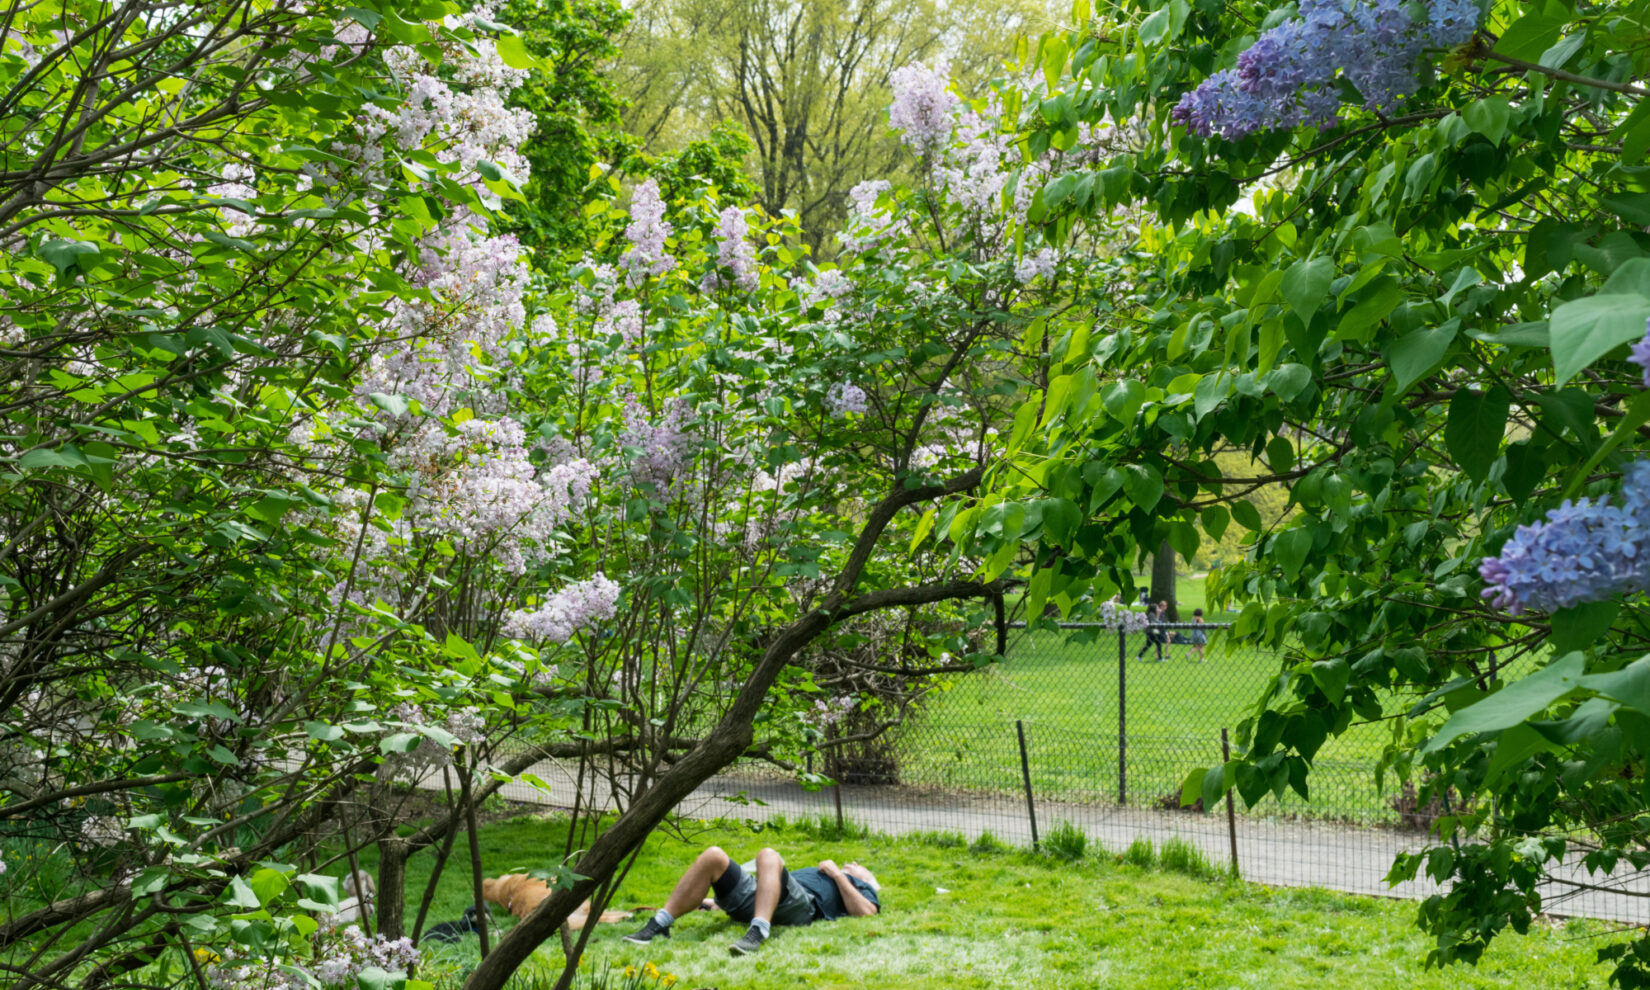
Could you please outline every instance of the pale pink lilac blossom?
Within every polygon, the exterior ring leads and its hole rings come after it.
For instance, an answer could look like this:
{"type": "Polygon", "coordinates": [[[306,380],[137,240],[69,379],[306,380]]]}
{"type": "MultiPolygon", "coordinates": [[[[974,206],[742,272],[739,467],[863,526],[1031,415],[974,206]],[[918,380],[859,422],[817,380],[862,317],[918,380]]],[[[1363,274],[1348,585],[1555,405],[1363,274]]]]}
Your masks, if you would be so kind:
{"type": "Polygon", "coordinates": [[[630,210],[631,222],[626,226],[625,235],[631,246],[621,260],[627,272],[627,284],[637,286],[648,277],[666,274],[675,267],[675,259],[665,251],[666,242],[673,231],[672,225],[665,219],[666,207],[661,197],[657,181],[649,178],[637,186],[634,192],[630,210]]]}
{"type": "Polygon", "coordinates": [[[915,63],[895,71],[891,77],[893,100],[889,113],[890,124],[903,132],[902,140],[921,155],[938,149],[950,139],[954,122],[954,112],[960,101],[949,89],[949,66],[943,61],[932,68],[915,63]]]}
{"type": "Polygon", "coordinates": [[[518,639],[535,639],[561,645],[600,622],[611,620],[616,613],[621,590],[619,584],[598,573],[588,580],[571,583],[549,596],[537,608],[511,611],[504,619],[503,628],[505,635],[518,639]]]}

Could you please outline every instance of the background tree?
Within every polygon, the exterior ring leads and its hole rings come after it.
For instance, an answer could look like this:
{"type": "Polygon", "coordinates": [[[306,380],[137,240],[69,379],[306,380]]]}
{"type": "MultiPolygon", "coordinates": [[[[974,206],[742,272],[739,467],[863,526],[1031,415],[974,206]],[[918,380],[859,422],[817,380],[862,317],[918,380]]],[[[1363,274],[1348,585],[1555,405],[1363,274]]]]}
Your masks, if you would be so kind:
{"type": "Polygon", "coordinates": [[[527,52],[538,60],[535,69],[511,95],[510,103],[533,113],[535,138],[520,149],[532,172],[522,191],[524,202],[512,203],[505,230],[516,233],[530,248],[565,250],[582,241],[581,209],[592,196],[591,167],[623,158],[632,142],[620,129],[622,97],[616,93],[606,70],[620,55],[615,41],[625,30],[631,15],[615,0],[560,0],[548,4],[511,0],[497,9],[497,16],[517,32],[527,52]]]}
{"type": "Polygon", "coordinates": [[[629,102],[624,125],[651,151],[667,151],[727,120],[743,126],[755,147],[749,166],[767,212],[794,211],[815,250],[848,216],[848,190],[862,180],[894,177],[905,159],[885,127],[894,71],[913,63],[948,59],[964,86],[978,89],[1012,54],[1012,38],[1048,23],[1042,5],[893,3],[888,0],[833,0],[821,3],[780,0],[663,0],[639,5],[622,44],[627,58],[613,70],[616,83],[629,102]]]}

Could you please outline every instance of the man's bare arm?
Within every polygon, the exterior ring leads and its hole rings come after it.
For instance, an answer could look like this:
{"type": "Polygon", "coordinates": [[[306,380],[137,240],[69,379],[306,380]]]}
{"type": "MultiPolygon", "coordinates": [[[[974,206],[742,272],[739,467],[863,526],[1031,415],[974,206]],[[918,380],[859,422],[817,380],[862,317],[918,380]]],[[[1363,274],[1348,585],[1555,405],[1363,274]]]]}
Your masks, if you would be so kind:
{"type": "Polygon", "coordinates": [[[879,913],[879,906],[862,895],[852,883],[846,874],[841,871],[833,861],[827,860],[819,864],[820,872],[833,881],[841,893],[847,913],[854,917],[870,916],[879,913]]]}

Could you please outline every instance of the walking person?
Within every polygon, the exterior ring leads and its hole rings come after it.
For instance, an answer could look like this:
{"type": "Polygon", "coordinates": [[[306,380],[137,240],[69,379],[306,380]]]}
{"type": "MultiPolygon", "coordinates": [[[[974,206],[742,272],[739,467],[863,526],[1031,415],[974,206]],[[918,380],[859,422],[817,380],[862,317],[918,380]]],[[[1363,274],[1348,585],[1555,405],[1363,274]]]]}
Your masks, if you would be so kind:
{"type": "MultiPolygon", "coordinates": [[[[1207,638],[1207,630],[1200,628],[1195,628],[1187,632],[1187,638],[1192,647],[1194,658],[1197,662],[1205,662],[1206,658],[1204,654],[1207,638]]],[[[1203,608],[1196,608],[1193,612],[1193,621],[1195,625],[1200,627],[1205,623],[1203,608]]]]}
{"type": "Polygon", "coordinates": [[[1140,660],[1146,652],[1155,646],[1157,663],[1165,660],[1163,648],[1168,642],[1168,632],[1160,626],[1166,619],[1169,604],[1165,601],[1160,601],[1147,612],[1146,642],[1136,656],[1135,660],[1140,660]]]}

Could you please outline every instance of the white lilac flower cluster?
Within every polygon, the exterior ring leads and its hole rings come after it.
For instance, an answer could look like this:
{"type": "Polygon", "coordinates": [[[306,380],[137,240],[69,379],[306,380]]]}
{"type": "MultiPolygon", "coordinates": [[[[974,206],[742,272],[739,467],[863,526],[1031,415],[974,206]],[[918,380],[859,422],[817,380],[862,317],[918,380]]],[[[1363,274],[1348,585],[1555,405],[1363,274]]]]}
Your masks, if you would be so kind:
{"type": "Polygon", "coordinates": [[[1120,602],[1114,600],[1103,603],[1099,609],[1099,621],[1102,627],[1128,633],[1142,632],[1148,626],[1148,617],[1146,613],[1132,610],[1120,602]]]}
{"type": "MultiPolygon", "coordinates": [[[[508,94],[524,80],[528,73],[505,66],[493,41],[483,36],[462,44],[444,32],[436,32],[443,53],[439,65],[447,71],[447,79],[438,75],[436,66],[410,45],[388,49],[384,60],[405,91],[405,99],[392,110],[370,103],[363,112],[363,157],[381,157],[380,140],[387,135],[401,148],[432,151],[443,163],[457,164],[482,197],[496,198],[486,187],[476,166],[487,160],[518,181],[526,181],[530,167],[520,151],[534,132],[535,120],[529,109],[508,107],[508,94]]],[[[492,14],[485,8],[475,8],[466,18],[471,26],[488,22],[492,14]]]]}
{"type": "Polygon", "coordinates": [[[952,114],[960,100],[949,89],[949,66],[942,62],[932,68],[919,64],[912,64],[895,71],[892,76],[893,100],[889,112],[890,125],[902,132],[902,140],[920,154],[932,152],[949,140],[953,123],[952,114]]]}
{"type": "MultiPolygon", "coordinates": [[[[469,707],[451,711],[438,723],[432,723],[420,705],[404,702],[393,707],[387,714],[388,719],[414,731],[435,727],[442,730],[461,746],[477,746],[485,741],[485,720],[477,708],[469,707]]],[[[421,739],[417,747],[410,752],[389,754],[383,762],[384,772],[390,776],[416,780],[429,771],[452,765],[454,755],[451,746],[427,736],[421,739]]]]}
{"type": "Polygon", "coordinates": [[[444,533],[467,545],[486,545],[510,573],[524,573],[529,561],[541,558],[553,532],[586,497],[597,473],[594,465],[579,459],[540,470],[532,464],[523,427],[512,419],[487,420],[469,419],[450,434],[437,422],[425,423],[400,447],[392,450],[391,463],[411,473],[407,519],[428,531],[444,533]]]}
{"type": "Polygon", "coordinates": [[[851,695],[842,695],[828,699],[816,699],[813,705],[799,713],[800,720],[805,724],[816,728],[823,729],[838,722],[848,715],[858,704],[858,698],[851,695]]]}
{"type": "Polygon", "coordinates": [[[381,935],[367,936],[358,926],[348,926],[335,930],[332,938],[326,940],[314,969],[315,978],[325,987],[350,987],[355,985],[357,975],[369,967],[376,967],[389,972],[404,972],[419,963],[420,953],[409,938],[388,939],[381,935]]]}
{"type": "Polygon", "coordinates": [[[1053,249],[1045,247],[1033,252],[1026,253],[1015,265],[1014,272],[1015,280],[1023,285],[1030,283],[1038,278],[1051,279],[1058,264],[1058,256],[1053,249]]]}
{"type": "MultiPolygon", "coordinates": [[[[354,925],[329,930],[321,936],[311,968],[314,983],[324,988],[351,988],[356,986],[356,977],[371,966],[392,973],[404,973],[420,962],[420,953],[409,938],[388,939],[381,935],[368,936],[354,925]]],[[[302,969],[292,961],[279,957],[242,959],[232,950],[207,970],[207,979],[215,990],[311,990],[313,985],[302,969]]]]}
{"type": "Polygon", "coordinates": [[[206,974],[208,983],[216,990],[310,990],[310,981],[299,967],[283,959],[277,958],[243,961],[227,955],[222,961],[209,967],[206,974]]]}
{"type": "Polygon", "coordinates": [[[590,579],[570,584],[550,596],[536,609],[514,610],[503,619],[503,632],[511,638],[540,640],[563,645],[575,635],[615,616],[620,595],[620,585],[598,572],[590,579]]]}
{"type": "MultiPolygon", "coordinates": [[[[735,204],[721,210],[715,232],[718,253],[717,262],[719,268],[727,271],[732,276],[732,285],[743,291],[753,291],[758,287],[760,276],[753,247],[748,240],[749,226],[744,210],[735,204]]],[[[725,281],[719,271],[708,273],[700,285],[703,291],[711,292],[725,286],[725,281]]]]}
{"type": "Polygon", "coordinates": [[[789,287],[798,294],[799,309],[805,314],[816,307],[823,309],[825,320],[832,320],[840,312],[836,304],[854,289],[853,281],[839,269],[825,269],[817,272],[811,280],[800,277],[793,279],[789,287]]]}
{"type": "Polygon", "coordinates": [[[878,206],[878,199],[892,187],[888,180],[865,180],[852,187],[848,193],[849,211],[840,236],[847,251],[855,253],[871,250],[885,238],[896,236],[900,229],[899,223],[888,218],[878,206]]]}
{"type": "Polygon", "coordinates": [[[119,820],[111,816],[101,815],[90,815],[83,821],[79,833],[81,840],[87,844],[101,848],[109,848],[125,840],[126,830],[119,820]]]}
{"type": "Polygon", "coordinates": [[[869,409],[868,396],[864,389],[851,383],[836,383],[828,391],[826,397],[826,406],[831,415],[839,418],[851,414],[863,414],[869,409]]]}
{"type": "Polygon", "coordinates": [[[1343,80],[1355,87],[1369,109],[1388,114],[1419,87],[1422,57],[1428,49],[1451,49],[1472,38],[1481,15],[1475,0],[1425,0],[1416,4],[1399,0],[1301,0],[1298,19],[1290,19],[1263,33],[1238,59],[1236,68],[1215,73],[1181,99],[1171,117],[1197,135],[1237,139],[1260,130],[1308,125],[1327,126],[1335,123],[1342,100],[1340,85],[1343,80]]]}
{"type": "Polygon", "coordinates": [[[629,213],[632,221],[626,226],[625,235],[631,246],[621,260],[627,272],[627,283],[633,287],[638,285],[648,277],[666,274],[675,267],[675,259],[665,251],[666,241],[672,232],[672,226],[665,218],[666,206],[661,197],[657,181],[650,177],[635,188],[629,213]]]}
{"type": "Polygon", "coordinates": [[[1609,598],[1625,592],[1650,590],[1650,460],[1630,464],[1624,471],[1619,506],[1607,500],[1565,500],[1559,507],[1548,511],[1544,522],[1519,527],[1498,556],[1482,559],[1479,570],[1487,585],[1481,595],[1493,605],[1517,614],[1527,609],[1550,611],[1609,598]]]}

